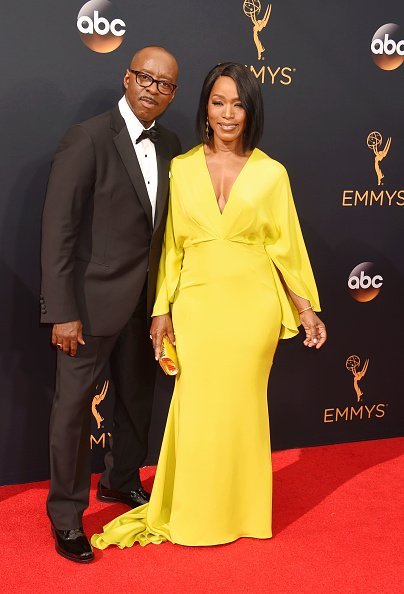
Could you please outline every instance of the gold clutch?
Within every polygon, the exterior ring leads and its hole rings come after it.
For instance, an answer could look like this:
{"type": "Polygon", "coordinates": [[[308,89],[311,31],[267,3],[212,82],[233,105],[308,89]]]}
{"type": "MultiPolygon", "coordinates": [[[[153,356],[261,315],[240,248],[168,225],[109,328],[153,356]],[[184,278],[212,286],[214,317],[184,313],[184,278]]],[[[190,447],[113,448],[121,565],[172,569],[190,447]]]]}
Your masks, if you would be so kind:
{"type": "Polygon", "coordinates": [[[172,345],[167,336],[163,336],[161,351],[159,359],[159,363],[165,374],[172,376],[177,375],[179,371],[179,367],[175,347],[172,345]]]}

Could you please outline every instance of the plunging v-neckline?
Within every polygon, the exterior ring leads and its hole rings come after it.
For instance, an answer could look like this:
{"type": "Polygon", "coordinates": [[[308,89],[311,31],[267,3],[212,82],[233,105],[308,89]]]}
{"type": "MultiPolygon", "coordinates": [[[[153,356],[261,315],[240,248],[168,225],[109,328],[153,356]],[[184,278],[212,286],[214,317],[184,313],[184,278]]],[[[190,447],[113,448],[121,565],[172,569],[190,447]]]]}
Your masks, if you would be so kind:
{"type": "Polygon", "coordinates": [[[226,209],[230,201],[233,190],[239,179],[245,169],[251,158],[255,150],[253,149],[234,180],[232,185],[228,194],[228,198],[224,206],[223,210],[220,209],[219,203],[216,195],[214,186],[211,174],[208,165],[203,145],[201,145],[201,151],[207,173],[209,179],[210,185],[212,191],[213,197],[216,203],[217,210],[220,216],[222,216],[226,209]]]}

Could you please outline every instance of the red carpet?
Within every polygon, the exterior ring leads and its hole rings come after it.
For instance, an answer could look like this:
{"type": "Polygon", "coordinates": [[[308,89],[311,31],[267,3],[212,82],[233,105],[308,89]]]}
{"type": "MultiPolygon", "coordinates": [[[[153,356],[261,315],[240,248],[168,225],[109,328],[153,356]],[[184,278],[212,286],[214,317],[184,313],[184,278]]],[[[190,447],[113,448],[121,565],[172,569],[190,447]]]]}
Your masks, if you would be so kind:
{"type": "MultiPolygon", "coordinates": [[[[202,548],[189,548],[167,543],[129,550],[109,549],[103,552],[96,551],[96,560],[88,565],[79,565],[65,560],[55,553],[44,511],[47,488],[47,482],[0,488],[1,529],[0,564],[2,593],[62,593],[98,594],[102,592],[139,594],[216,593],[308,593],[402,594],[404,590],[403,559],[403,469],[404,439],[382,440],[278,452],[274,454],[274,539],[265,541],[243,539],[225,546],[202,548]]],[[[127,509],[122,504],[106,505],[97,502],[92,491],[90,507],[83,523],[88,534],[99,531],[103,524],[127,509]]],[[[143,475],[145,486],[151,488],[153,469],[145,469],[143,475]]],[[[255,476],[250,476],[252,490],[255,476]]],[[[93,477],[93,488],[98,478],[93,477]]]]}

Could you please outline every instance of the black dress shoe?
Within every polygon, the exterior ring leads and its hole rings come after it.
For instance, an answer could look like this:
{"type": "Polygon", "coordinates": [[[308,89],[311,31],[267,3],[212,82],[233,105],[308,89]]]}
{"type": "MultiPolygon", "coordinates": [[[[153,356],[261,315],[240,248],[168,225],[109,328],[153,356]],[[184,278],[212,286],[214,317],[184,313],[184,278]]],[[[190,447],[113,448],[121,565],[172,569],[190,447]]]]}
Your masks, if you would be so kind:
{"type": "Polygon", "coordinates": [[[141,487],[126,493],[116,490],[105,488],[99,481],[97,489],[97,499],[104,502],[120,502],[126,504],[132,508],[136,508],[149,502],[150,498],[150,494],[141,487]]]}
{"type": "Polygon", "coordinates": [[[82,528],[69,530],[58,530],[52,524],[52,534],[55,540],[55,550],[62,556],[73,561],[83,563],[88,563],[94,559],[94,554],[91,545],[86,536],[82,528]]]}

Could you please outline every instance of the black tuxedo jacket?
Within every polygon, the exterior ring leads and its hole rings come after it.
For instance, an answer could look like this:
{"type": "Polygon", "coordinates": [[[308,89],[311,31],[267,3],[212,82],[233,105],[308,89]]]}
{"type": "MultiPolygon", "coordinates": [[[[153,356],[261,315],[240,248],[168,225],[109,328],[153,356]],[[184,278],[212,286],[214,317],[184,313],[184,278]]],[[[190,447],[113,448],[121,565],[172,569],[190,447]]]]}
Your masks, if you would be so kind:
{"type": "Polygon", "coordinates": [[[117,108],[102,114],[69,129],[56,152],[52,165],[44,207],[42,231],[42,261],[41,322],[58,323],[81,319],[84,333],[96,336],[109,336],[119,331],[126,323],[134,310],[148,277],[148,313],[151,314],[155,294],[156,280],[167,211],[169,163],[180,151],[180,144],[176,135],[157,123],[160,135],[156,145],[158,176],[157,204],[154,228],[152,222],[152,210],[143,176],[124,120],[117,108]]]}

